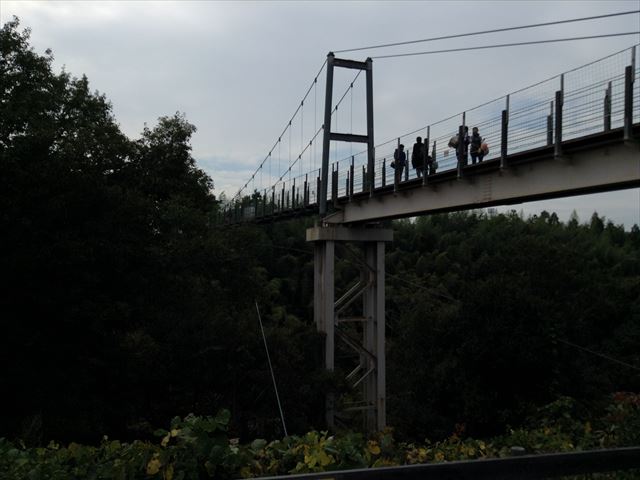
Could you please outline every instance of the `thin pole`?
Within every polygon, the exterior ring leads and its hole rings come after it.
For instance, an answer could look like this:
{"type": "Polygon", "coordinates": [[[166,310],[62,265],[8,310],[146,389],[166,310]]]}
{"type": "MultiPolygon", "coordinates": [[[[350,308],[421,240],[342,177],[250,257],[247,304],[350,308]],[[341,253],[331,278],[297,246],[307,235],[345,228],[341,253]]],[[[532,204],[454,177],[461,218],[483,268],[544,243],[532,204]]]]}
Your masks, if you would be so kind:
{"type": "Polygon", "coordinates": [[[276,396],[277,402],[285,436],[286,437],[288,436],[285,421],[281,404],[274,374],[266,340],[266,338],[257,301],[255,301],[256,308],[260,325],[262,335],[268,362],[273,383],[276,396]]]}

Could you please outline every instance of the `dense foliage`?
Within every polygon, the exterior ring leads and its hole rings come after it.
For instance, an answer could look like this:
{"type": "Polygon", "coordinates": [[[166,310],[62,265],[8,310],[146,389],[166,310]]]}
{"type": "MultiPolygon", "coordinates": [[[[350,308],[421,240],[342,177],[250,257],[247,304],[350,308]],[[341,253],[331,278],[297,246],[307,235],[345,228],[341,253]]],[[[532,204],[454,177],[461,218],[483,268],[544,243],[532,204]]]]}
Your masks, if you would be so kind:
{"type": "MultiPolygon", "coordinates": [[[[330,435],[325,431],[311,431],[301,436],[292,436],[269,442],[259,439],[245,445],[227,435],[227,427],[230,416],[228,411],[221,411],[214,417],[199,417],[191,415],[184,418],[174,417],[168,430],[156,430],[158,441],[125,443],[105,438],[97,448],[74,443],[64,446],[51,442],[47,447],[29,448],[0,439],[0,475],[17,480],[32,478],[64,479],[69,478],[131,479],[138,478],[188,479],[207,478],[250,478],[258,476],[313,472],[485,458],[510,457],[514,446],[529,453],[563,452],[632,445],[640,442],[640,396],[625,394],[615,394],[603,417],[591,421],[575,418],[575,404],[571,399],[564,397],[540,410],[529,429],[510,430],[505,434],[485,441],[466,437],[460,428],[441,441],[397,442],[390,428],[370,438],[354,433],[330,435]]],[[[638,478],[638,472],[619,472],[595,477],[600,478],[638,478]]]]}
{"type": "Polygon", "coordinates": [[[575,218],[565,225],[546,212],[525,221],[514,212],[506,215],[458,214],[421,218],[415,223],[397,223],[394,247],[387,260],[391,286],[390,334],[392,338],[390,364],[392,425],[417,435],[428,425],[445,435],[454,423],[466,422],[474,433],[493,433],[505,423],[517,423],[532,406],[548,403],[562,394],[590,401],[614,390],[639,391],[640,383],[636,370],[592,354],[598,352],[631,365],[640,366],[640,231],[636,225],[629,233],[594,214],[589,224],[580,226],[575,218]],[[402,411],[415,412],[411,418],[395,416],[402,411]],[[454,301],[442,300],[441,293],[454,297],[454,301]]]}
{"type": "MultiPolygon", "coordinates": [[[[163,473],[177,457],[197,470],[208,468],[199,454],[178,451],[201,448],[183,435],[190,421],[209,434],[227,432],[227,417],[205,418],[209,413],[228,407],[230,433],[244,442],[256,437],[277,438],[282,434],[254,305],[260,305],[289,431],[298,434],[323,427],[323,400],[325,392],[345,393],[342,370],[330,375],[322,370],[322,339],[312,323],[313,254],[304,237],[306,220],[256,227],[217,228],[213,181],[195,165],[189,141],[196,128],[181,114],[164,117],[133,141],[122,134],[104,95],[89,90],[89,80],[51,71],[52,54],[38,55],[29,45],[29,36],[14,19],[0,30],[0,355],[6,415],[0,416],[0,435],[17,443],[1,442],[1,453],[30,469],[35,461],[66,469],[76,454],[93,459],[81,468],[97,468],[122,458],[119,468],[152,468],[155,454],[163,473]],[[197,414],[172,425],[167,445],[150,444],[155,426],[188,412],[197,414]],[[97,444],[104,435],[131,443],[105,442],[99,447],[42,448],[51,439],[97,444]]],[[[519,215],[473,212],[434,216],[395,223],[396,241],[387,250],[388,348],[388,418],[399,440],[441,440],[462,429],[476,438],[499,435],[511,424],[515,431],[542,406],[565,396],[573,397],[581,419],[603,409],[612,391],[640,391],[640,378],[632,367],[640,365],[640,228],[627,231],[594,214],[589,224],[559,222],[554,213],[526,219],[519,215]]],[[[268,446],[234,447],[226,444],[213,466],[233,475],[249,465],[268,446]]],[[[354,279],[357,253],[341,247],[336,271],[338,291],[344,291],[354,279]]],[[[338,437],[315,433],[289,439],[285,450],[338,437]]],[[[376,454],[367,455],[359,436],[352,465],[372,465],[376,454]]],[[[273,472],[291,471],[299,460],[278,461],[273,472]]],[[[348,464],[334,456],[335,468],[348,464]]],[[[536,435],[538,424],[522,435],[536,435]]]]}
{"type": "MultiPolygon", "coordinates": [[[[0,417],[0,434],[20,437],[35,445],[52,438],[95,442],[104,434],[133,438],[152,434],[151,425],[161,424],[179,412],[210,412],[224,406],[231,408],[241,430],[260,431],[270,430],[271,395],[253,299],[266,297],[267,274],[252,247],[256,232],[214,232],[212,221],[217,207],[210,179],[195,164],[188,141],[195,130],[181,114],[161,118],[154,128],[145,127],[139,139],[131,141],[121,133],[105,96],[90,91],[87,79],[51,72],[52,54],[38,55],[28,45],[29,31],[20,32],[17,19],[0,30],[0,283],[0,304],[3,333],[0,337],[1,377],[8,415],[0,417]]],[[[310,353],[316,350],[316,333],[309,325],[278,310],[264,320],[280,320],[287,337],[272,340],[277,362],[293,366],[280,377],[292,387],[285,392],[288,399],[320,398],[307,375],[320,365],[310,353]]],[[[309,424],[302,406],[300,429],[309,424]]]]}

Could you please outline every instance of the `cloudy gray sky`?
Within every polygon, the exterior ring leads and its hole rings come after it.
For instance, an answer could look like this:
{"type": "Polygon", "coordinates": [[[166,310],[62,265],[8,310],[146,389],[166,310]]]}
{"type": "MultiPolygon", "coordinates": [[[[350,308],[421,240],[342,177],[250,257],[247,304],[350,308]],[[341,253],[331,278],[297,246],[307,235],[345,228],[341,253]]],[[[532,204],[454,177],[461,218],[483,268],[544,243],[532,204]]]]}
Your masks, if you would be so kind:
{"type": "MultiPolygon", "coordinates": [[[[234,194],[273,146],[330,51],[362,46],[638,9],[640,1],[604,1],[346,2],[259,2],[47,1],[0,1],[0,21],[4,23],[16,14],[24,27],[32,28],[32,44],[39,53],[50,47],[54,52],[56,69],[64,68],[75,76],[87,74],[93,88],[107,95],[124,133],[135,139],[146,124],[153,125],[158,117],[180,111],[199,128],[193,139],[193,155],[214,180],[216,193],[234,194]]],[[[374,60],[374,79],[376,144],[640,42],[637,36],[450,54],[374,60]]],[[[607,19],[405,47],[391,52],[424,50],[640,30],[640,16],[634,15],[607,19]]],[[[640,221],[640,188],[627,191],[524,204],[515,208],[529,214],[548,209],[567,219],[574,208],[585,222],[594,210],[627,228],[640,221]]],[[[292,130],[294,157],[320,122],[322,92],[312,92],[306,103],[302,124],[292,130]]],[[[354,113],[340,117],[339,122],[360,124],[362,104],[354,87],[354,113]]],[[[342,55],[358,60],[389,52],[373,50],[342,55]]],[[[351,77],[339,77],[335,95],[339,95],[351,77]]],[[[280,152],[284,164],[289,152],[280,152]]]]}

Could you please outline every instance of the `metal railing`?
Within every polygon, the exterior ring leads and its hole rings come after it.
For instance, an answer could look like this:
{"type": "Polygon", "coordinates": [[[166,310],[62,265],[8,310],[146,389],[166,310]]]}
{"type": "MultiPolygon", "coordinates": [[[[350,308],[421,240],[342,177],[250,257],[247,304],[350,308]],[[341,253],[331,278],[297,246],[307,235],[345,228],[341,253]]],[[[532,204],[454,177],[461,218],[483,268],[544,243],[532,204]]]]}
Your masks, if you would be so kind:
{"type": "MultiPolygon", "coordinates": [[[[411,167],[411,147],[417,135],[424,137],[429,155],[433,161],[422,180],[425,185],[431,176],[444,172],[458,171],[458,176],[462,176],[465,166],[470,163],[468,152],[449,146],[449,140],[460,133],[462,126],[477,127],[484,143],[488,143],[489,151],[483,161],[500,160],[501,167],[507,166],[508,156],[532,150],[553,146],[555,155],[562,155],[562,142],[620,128],[624,129],[626,139],[630,138],[633,124],[640,123],[640,81],[634,81],[640,74],[639,50],[635,46],[491,101],[376,146],[373,179],[374,191],[392,185],[396,188],[401,184],[419,178],[418,172],[411,167]],[[391,166],[396,148],[401,143],[405,145],[407,164],[402,175],[396,179],[395,171],[391,166]]],[[[317,212],[321,188],[321,171],[317,169],[279,182],[270,187],[223,205],[218,222],[231,223],[280,216],[299,215],[317,212]]],[[[367,175],[367,152],[363,151],[330,164],[327,189],[327,201],[337,207],[338,201],[349,201],[356,195],[365,191],[367,175]]]]}
{"type": "Polygon", "coordinates": [[[408,480],[462,480],[466,479],[481,480],[511,480],[538,479],[608,472],[616,472],[640,468],[640,447],[630,447],[577,452],[518,456],[506,458],[460,461],[431,464],[423,464],[389,467],[335,471],[321,473],[301,474],[273,477],[259,477],[263,480],[393,480],[399,479],[408,480]]]}

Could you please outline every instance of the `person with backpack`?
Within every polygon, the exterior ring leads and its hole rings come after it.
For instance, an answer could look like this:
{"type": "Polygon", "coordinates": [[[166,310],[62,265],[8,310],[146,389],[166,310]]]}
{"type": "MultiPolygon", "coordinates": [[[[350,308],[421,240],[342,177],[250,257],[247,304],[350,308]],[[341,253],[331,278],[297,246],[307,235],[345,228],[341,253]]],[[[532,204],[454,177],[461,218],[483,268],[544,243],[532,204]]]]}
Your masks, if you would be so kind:
{"type": "Polygon", "coordinates": [[[425,162],[426,146],[422,141],[422,139],[419,135],[416,139],[416,143],[413,145],[412,156],[411,158],[412,162],[412,166],[416,171],[417,178],[421,178],[424,173],[425,162]]]}
{"type": "MultiPolygon", "coordinates": [[[[428,145],[425,144],[426,162],[426,163],[428,167],[428,171],[425,171],[425,174],[432,175],[436,173],[438,167],[438,163],[435,158],[428,154],[428,145]]],[[[435,142],[434,140],[433,151],[435,157],[435,142]]]]}
{"type": "Polygon", "coordinates": [[[395,182],[399,184],[402,180],[403,171],[406,165],[406,154],[404,151],[404,145],[401,143],[394,153],[394,161],[391,163],[391,167],[395,169],[395,182]]]}
{"type": "Polygon", "coordinates": [[[477,159],[481,163],[485,155],[485,151],[483,149],[483,140],[479,133],[478,127],[474,127],[472,131],[472,135],[470,139],[471,152],[472,164],[475,164],[477,159]]]}

